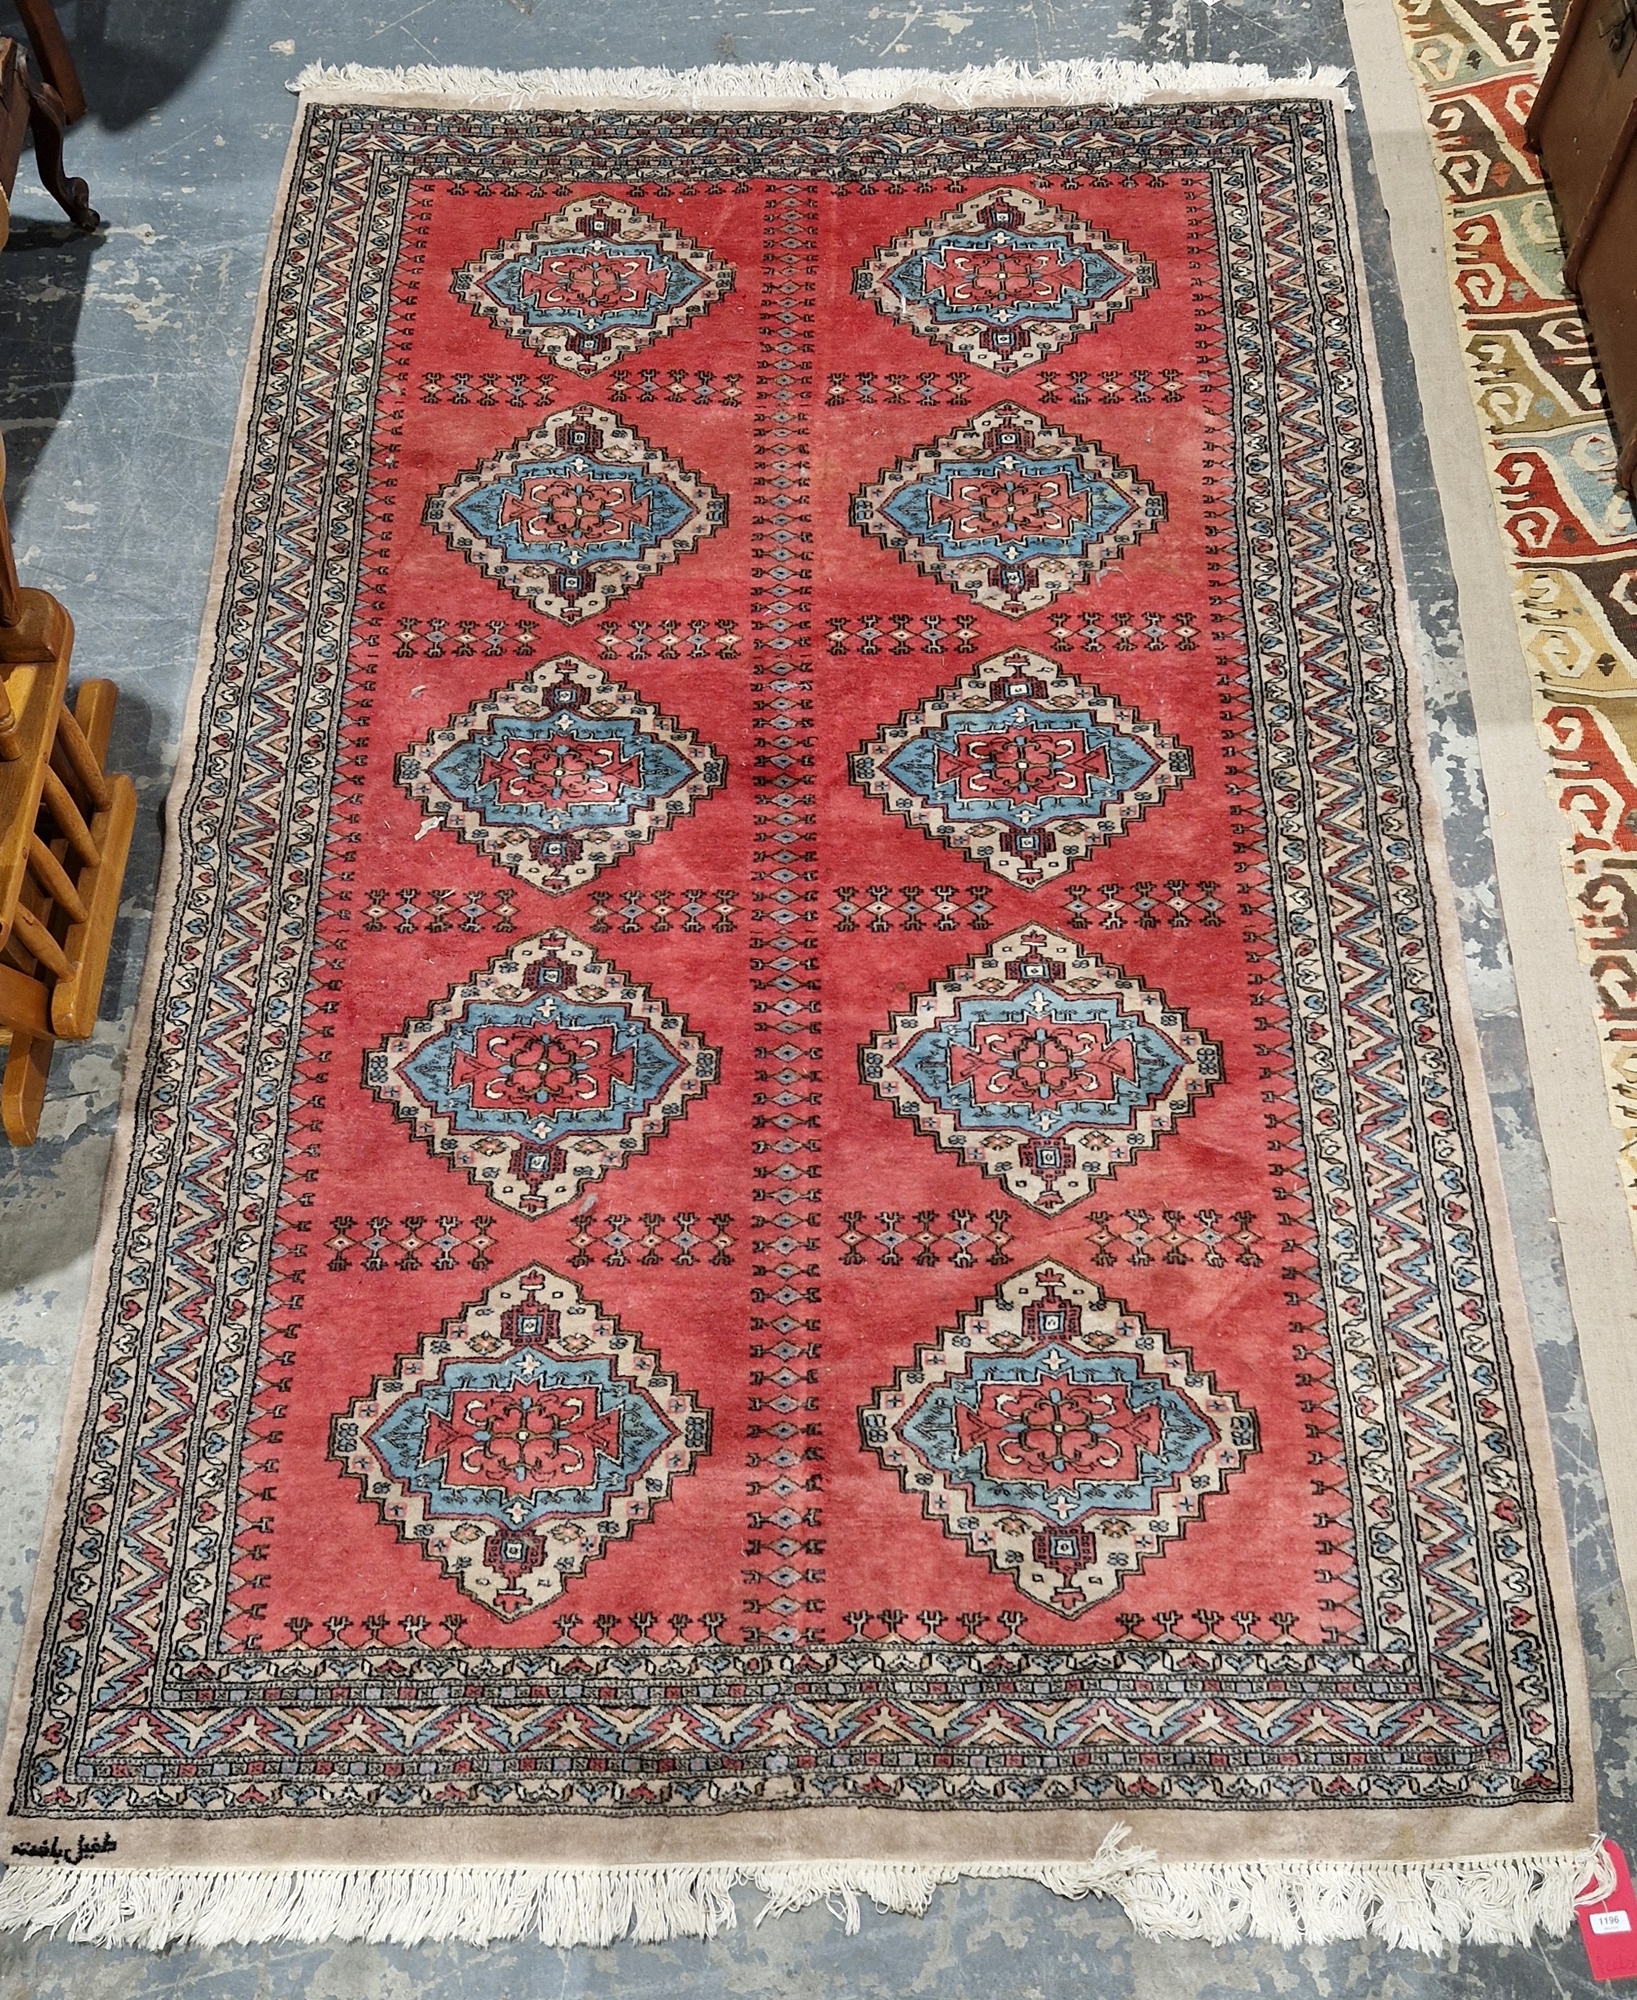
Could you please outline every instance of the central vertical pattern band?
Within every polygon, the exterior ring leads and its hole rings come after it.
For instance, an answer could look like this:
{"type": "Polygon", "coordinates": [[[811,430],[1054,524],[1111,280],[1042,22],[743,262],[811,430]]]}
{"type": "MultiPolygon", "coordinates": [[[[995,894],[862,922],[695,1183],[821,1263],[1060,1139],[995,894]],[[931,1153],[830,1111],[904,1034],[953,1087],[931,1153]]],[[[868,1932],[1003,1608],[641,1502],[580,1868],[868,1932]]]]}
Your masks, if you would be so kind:
{"type": "Polygon", "coordinates": [[[766,197],[756,380],[751,577],[754,816],[752,848],[750,974],[755,1083],[751,1124],[754,1186],[747,1437],[747,1507],[741,1611],[744,1639],[787,1644],[820,1636],[825,1600],[822,1562],[824,1440],[815,1387],[821,1360],[822,1066],[814,687],[812,675],[810,447],[818,196],[811,188],[773,190],[766,197]]]}

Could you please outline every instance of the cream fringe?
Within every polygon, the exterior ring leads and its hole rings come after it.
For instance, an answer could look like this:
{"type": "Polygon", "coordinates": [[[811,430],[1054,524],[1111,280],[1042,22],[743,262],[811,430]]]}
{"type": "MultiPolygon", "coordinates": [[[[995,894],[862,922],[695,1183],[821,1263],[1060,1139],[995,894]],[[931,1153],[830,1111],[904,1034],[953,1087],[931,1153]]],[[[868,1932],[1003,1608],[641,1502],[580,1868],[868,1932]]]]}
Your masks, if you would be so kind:
{"type": "Polygon", "coordinates": [[[676,72],[659,69],[554,69],[508,72],[462,67],[420,66],[405,68],[308,65],[288,87],[313,102],[375,102],[394,97],[445,100],[471,107],[596,109],[611,108],[718,110],[825,109],[880,110],[908,102],[952,109],[1007,105],[1086,104],[1124,106],[1159,100],[1330,97],[1346,103],[1344,69],[1308,67],[1298,76],[1274,80],[1263,65],[1161,63],[1150,65],[1102,59],[1047,62],[1034,67],[1012,62],[952,71],[888,68],[841,72],[832,65],[798,64],[715,65],[676,72]]]}
{"type": "Polygon", "coordinates": [[[354,1939],[406,1945],[451,1938],[474,1944],[527,1935],[552,1946],[715,1936],[736,1926],[733,1887],[753,1884],[767,1899],[757,1921],[823,1900],[851,1935],[860,1928],[862,1898],[884,1911],[924,1914],[939,1887],[965,1878],[1031,1880],[1066,1898],[1110,1895],[1146,1937],[1224,1942],[1253,1937],[1292,1947],[1374,1935],[1390,1945],[1432,1954],[1461,1942],[1527,1945],[1537,1931],[1556,1937],[1568,1930],[1576,1903],[1597,1901],[1613,1889],[1613,1873],[1603,1851],[1414,1862],[1161,1863],[1119,1827],[1087,1862],[935,1866],[837,1862],[644,1866],[162,1867],[158,1869],[14,1866],[0,1882],[0,1929],[60,1932],[73,1942],[144,1947],[354,1939]]]}

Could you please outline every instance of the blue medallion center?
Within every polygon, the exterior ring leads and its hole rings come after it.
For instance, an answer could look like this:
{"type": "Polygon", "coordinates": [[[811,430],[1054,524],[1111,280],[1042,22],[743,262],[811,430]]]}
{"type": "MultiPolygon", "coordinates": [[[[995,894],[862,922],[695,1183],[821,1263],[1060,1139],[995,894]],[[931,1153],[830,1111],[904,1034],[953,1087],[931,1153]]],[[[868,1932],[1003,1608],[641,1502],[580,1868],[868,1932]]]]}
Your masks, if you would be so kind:
{"type": "Polygon", "coordinates": [[[912,1040],[894,1065],[924,1101],[952,1115],[962,1131],[1023,1129],[1044,1140],[1084,1126],[1132,1130],[1138,1115],[1169,1094],[1186,1065],[1182,1051],[1146,1021],[1124,1013],[1111,997],[1066,994],[1044,983],[1032,983],[1007,999],[962,998],[954,1018],[924,1030],[912,1040]]]}
{"type": "Polygon", "coordinates": [[[1049,709],[1023,699],[998,708],[948,714],[940,727],[924,729],[895,751],[883,766],[894,781],[956,822],[1001,822],[1024,830],[1061,817],[1096,815],[1150,778],[1159,761],[1146,745],[1089,712],[1049,709]]]}
{"type": "Polygon", "coordinates": [[[907,305],[923,308],[938,326],[979,326],[1005,330],[1039,324],[1066,326],[1127,282],[1131,274],[1097,251],[1076,245],[1065,232],[1031,232],[1015,227],[991,227],[939,236],[927,249],[916,251],[886,272],[881,282],[907,305]]]}
{"type": "Polygon", "coordinates": [[[496,550],[510,564],[547,566],[559,571],[559,589],[567,581],[570,594],[589,585],[589,572],[603,562],[637,562],[693,521],[699,510],[650,464],[632,464],[600,456],[605,441],[598,425],[571,420],[556,431],[557,454],[520,461],[506,474],[475,488],[453,504],[453,511],[470,531],[496,550]]]}
{"type": "Polygon", "coordinates": [[[670,316],[686,308],[706,285],[706,275],[654,240],[621,240],[618,218],[594,212],[577,218],[575,237],[541,243],[499,263],[483,275],[480,288],[499,308],[529,329],[559,329],[570,350],[590,361],[608,353],[612,333],[652,334],[670,316]]]}
{"type": "Polygon", "coordinates": [[[537,1150],[550,1150],[572,1137],[621,1135],[659,1100],[685,1067],[679,1054],[623,1004],[582,1001],[542,988],[520,1002],[474,999],[460,1018],[421,1047],[403,1064],[402,1075],[426,1106],[449,1120],[452,1133],[528,1139],[537,1150]]]}
{"type": "Polygon", "coordinates": [[[639,813],[653,810],[695,778],[695,767],[676,749],[648,733],[632,718],[605,718],[578,712],[573,705],[583,691],[571,686],[552,714],[540,717],[499,716],[484,731],[444,752],[429,769],[436,786],[491,828],[517,828],[533,833],[587,833],[631,826],[639,813]]]}
{"type": "Polygon", "coordinates": [[[494,1360],[449,1361],[417,1393],[394,1406],[368,1433],[367,1441],[392,1477],[425,1497],[428,1517],[487,1520],[500,1529],[522,1531],[555,1517],[601,1517],[612,1498],[629,1492],[676,1432],[652,1401],[616,1372],[606,1355],[564,1359],[529,1348],[494,1360]]]}
{"type": "Polygon", "coordinates": [[[882,503],[881,511],[899,530],[938,551],[948,562],[977,559],[1001,566],[1023,564],[1049,557],[1080,559],[1092,552],[1136,510],[1131,499],[1116,486],[1087,472],[1077,456],[1034,456],[1026,450],[1006,449],[1003,432],[991,439],[1004,447],[988,458],[951,460],[905,484],[882,503]]]}
{"type": "Polygon", "coordinates": [[[1184,1396],[1167,1383],[1145,1375],[1134,1356],[1085,1356],[1059,1342],[1020,1353],[973,1356],[964,1372],[926,1390],[899,1433],[932,1469],[969,1494],[974,1509],[1014,1510],[1066,1528],[1095,1513],[1152,1516],[1160,1494],[1187,1476],[1214,1438],[1210,1427],[1184,1396]]]}

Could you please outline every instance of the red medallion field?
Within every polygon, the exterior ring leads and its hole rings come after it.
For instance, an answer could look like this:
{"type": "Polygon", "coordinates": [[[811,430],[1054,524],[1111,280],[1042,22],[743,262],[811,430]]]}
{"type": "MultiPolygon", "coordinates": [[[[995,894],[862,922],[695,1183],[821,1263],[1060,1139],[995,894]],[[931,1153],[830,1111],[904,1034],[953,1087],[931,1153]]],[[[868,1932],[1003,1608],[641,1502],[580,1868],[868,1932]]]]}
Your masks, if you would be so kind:
{"type": "MultiPolygon", "coordinates": [[[[1045,357],[1012,369],[976,364],[855,289],[854,270],[963,200],[1023,237],[1003,179],[914,194],[753,183],[718,192],[566,184],[537,201],[431,180],[411,185],[369,481],[371,517],[286,1164],[279,1269],[239,1514],[231,1645],[269,1650],[320,1635],[538,1646],[559,1633],[842,1639],[898,1629],[1020,1630],[1038,1645],[1207,1630],[1354,1642],[1360,1631],[1339,1440],[1315,1291],[1309,1187],[1272,926],[1228,500],[1228,389],[1204,179],[1179,174],[1027,190],[1102,234],[1149,282],[1045,357]],[[617,1535],[530,1599],[517,1580],[550,1538],[503,1549],[500,1517],[465,1531],[468,1562],[512,1575],[485,1602],[400,1525],[332,1445],[332,1427],[443,1325],[531,1266],[570,1282],[708,1416],[709,1439],[617,1535]],[[1159,1487],[1199,1477],[1186,1403],[1046,1368],[1029,1418],[1009,1377],[945,1409],[953,1469],[902,1472],[869,1430],[873,1401],[1012,1278],[1041,1264],[1101,1287],[1239,1411],[1241,1447],[1191,1512],[1099,1595],[1058,1551],[1062,1588],[1025,1590],[996,1552],[1072,1533],[1100,1479],[1103,1539],[1141,1538],[1159,1487]],[[447,1069],[454,1100],[599,1115],[685,1032],[709,1072],[639,1142],[560,1201],[509,1155],[517,1203],[498,1199],[448,1120],[416,1126],[412,1059],[369,1060],[526,941],[562,932],[653,1004],[648,1043],[620,1050],[612,1027],[486,1029],[447,1069]],[[401,758],[451,771],[436,733],[520,685],[542,714],[573,678],[691,740],[695,792],[593,867],[520,834],[503,853],[407,790],[401,758]],[[664,336],[595,369],[554,364],[455,292],[452,275],[577,200],[639,217],[605,226],[708,251],[732,286],[664,336]],[[688,545],[608,592],[569,567],[510,589],[473,554],[475,502],[437,496],[525,467],[487,522],[522,551],[664,524],[665,495],[572,467],[623,451],[682,491],[688,545]],[[949,796],[932,826],[859,772],[874,739],[974,675],[992,688],[989,732],[898,754],[892,769],[949,796]],[[985,980],[1017,1005],[943,1047],[887,1049],[884,1087],[860,1060],[942,982],[971,985],[979,1010],[985,980]],[[1147,489],[1149,521],[1053,590],[1007,552],[1093,532],[1147,489]],[[1170,776],[1135,807],[1063,859],[1062,803],[1116,793],[1158,754],[1170,776]],[[872,515],[858,496],[956,435],[952,491],[872,515]],[[1126,996],[1060,1022],[1029,980],[1034,960],[1126,996]],[[1150,1128],[1140,1099],[1186,1056],[1178,1020],[1207,1051],[1196,1087],[1150,1128]],[[1137,1135],[1086,1165],[1073,1092],[1137,1135]],[[781,215],[816,225],[817,258],[780,255],[781,215]],[[1035,1106],[1037,1141],[1004,1138],[995,1102],[1035,1106]],[[943,569],[873,528],[914,518],[943,569]],[[1117,735],[1062,722],[1077,700],[1117,735]]],[[[520,1392],[457,1388],[416,1445],[443,1496],[588,1492],[637,1421],[607,1390],[520,1392]]],[[[584,750],[584,732],[471,753],[470,782],[567,820],[642,782],[639,739],[584,750]]],[[[1072,243],[1044,254],[938,251],[929,287],[1002,304],[1092,268],[1072,243]]],[[[562,256],[556,297],[608,303],[562,256]]]]}

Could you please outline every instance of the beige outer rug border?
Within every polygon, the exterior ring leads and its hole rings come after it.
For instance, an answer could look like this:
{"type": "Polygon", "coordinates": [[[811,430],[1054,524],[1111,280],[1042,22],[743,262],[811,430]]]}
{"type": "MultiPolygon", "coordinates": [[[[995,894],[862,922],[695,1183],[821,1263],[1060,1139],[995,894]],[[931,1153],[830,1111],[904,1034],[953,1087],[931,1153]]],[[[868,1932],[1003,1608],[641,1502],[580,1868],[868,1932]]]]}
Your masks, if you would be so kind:
{"type": "Polygon", "coordinates": [[[1458,594],[1459,620],[1488,796],[1491,839],[1558,1232],[1628,1620],[1637,1601],[1637,1457],[1628,1446],[1637,1399],[1637,1255],[1620,1176],[1618,1134],[1601,1112],[1606,1094],[1604,1067],[1585,972],[1576,949],[1561,876],[1562,824],[1553,806],[1513,604],[1513,581],[1504,559],[1451,290],[1444,208],[1423,113],[1390,0],[1343,0],[1359,89],[1390,227],[1394,259],[1458,594]]]}
{"type": "MultiPolygon", "coordinates": [[[[1251,1934],[1290,1944],[1371,1933],[1422,1950],[1466,1936],[1501,1943],[1567,1927],[1574,1892],[1596,1868],[1596,1815],[1584,1670],[1544,1408],[1516,1271],[1448,882],[1439,882],[1437,917],[1494,1235],[1506,1327],[1540,1502],[1546,1565],[1563,1648],[1577,1797],[1567,1804],[1486,1809],[1220,1812],[955,1814],[947,1827],[889,1809],[791,1809],[670,1820],[420,1821],[302,1819],[277,1828],[246,1822],[118,1829],[129,1865],[12,1867],[0,1887],[0,1925],[61,1926],[90,1939],[158,1945],[179,1939],[540,1935],[561,1942],[709,1934],[732,1923],[721,1902],[732,1882],[757,1882],[780,1909],[827,1897],[853,1928],[859,1894],[892,1909],[923,1909],[938,1885],[964,1875],[1032,1878],[1063,1894],[1109,1893],[1148,1934],[1222,1940],[1251,1934]]],[[[878,109],[909,100],[963,104],[1307,96],[1332,104],[1357,251],[1341,71],[1277,81],[1259,69],[1079,63],[965,73],[697,72],[680,80],[696,108],[878,109]]],[[[180,849],[178,816],[194,766],[277,243],[302,123],[298,118],[272,224],[182,754],[167,810],[169,838],[109,1179],[93,1283],[8,1732],[4,1779],[9,1798],[26,1691],[31,1687],[92,1358],[154,1000],[160,943],[174,916],[180,849]]],[[[584,73],[585,94],[520,78],[510,94],[479,73],[349,71],[299,79],[306,101],[569,102],[656,107],[655,73],[584,73]]],[[[1408,615],[1368,298],[1360,266],[1359,294],[1400,630],[1412,694],[1415,761],[1431,862],[1442,864],[1442,837],[1426,757],[1414,632],[1408,615]]],[[[8,1820],[8,1843],[49,1826],[8,1820]]]]}

